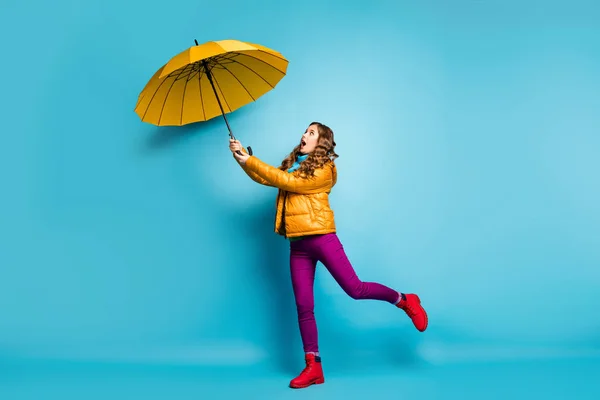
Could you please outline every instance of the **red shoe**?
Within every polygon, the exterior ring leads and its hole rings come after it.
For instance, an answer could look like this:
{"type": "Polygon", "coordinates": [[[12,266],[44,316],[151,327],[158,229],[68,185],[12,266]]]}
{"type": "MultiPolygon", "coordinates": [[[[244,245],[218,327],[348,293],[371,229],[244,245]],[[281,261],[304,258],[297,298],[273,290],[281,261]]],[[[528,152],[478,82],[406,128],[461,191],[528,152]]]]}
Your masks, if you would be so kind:
{"type": "Polygon", "coordinates": [[[321,358],[312,354],[306,354],[305,356],[306,366],[300,374],[300,375],[290,381],[290,388],[305,388],[313,384],[324,384],[324,377],[321,362],[321,358]]]}
{"type": "Polygon", "coordinates": [[[422,306],[419,297],[415,294],[406,294],[396,305],[398,308],[403,309],[406,313],[411,319],[414,325],[418,330],[422,332],[426,330],[428,323],[428,317],[426,312],[422,306]]]}

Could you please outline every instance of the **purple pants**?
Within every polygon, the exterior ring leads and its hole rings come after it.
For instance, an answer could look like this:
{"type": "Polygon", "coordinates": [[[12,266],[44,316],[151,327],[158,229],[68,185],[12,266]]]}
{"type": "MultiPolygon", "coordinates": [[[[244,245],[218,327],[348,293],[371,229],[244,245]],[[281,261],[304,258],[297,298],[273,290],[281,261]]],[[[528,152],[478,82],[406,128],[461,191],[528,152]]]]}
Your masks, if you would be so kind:
{"type": "Polygon", "coordinates": [[[316,265],[318,261],[322,263],[345,292],[353,299],[371,299],[385,301],[395,305],[399,296],[398,292],[378,283],[368,282],[362,282],[356,274],[346,255],[342,245],[336,234],[328,234],[308,237],[302,240],[290,242],[290,269],[298,316],[299,327],[305,352],[318,352],[318,336],[314,312],[314,298],[313,289],[316,265]]]}

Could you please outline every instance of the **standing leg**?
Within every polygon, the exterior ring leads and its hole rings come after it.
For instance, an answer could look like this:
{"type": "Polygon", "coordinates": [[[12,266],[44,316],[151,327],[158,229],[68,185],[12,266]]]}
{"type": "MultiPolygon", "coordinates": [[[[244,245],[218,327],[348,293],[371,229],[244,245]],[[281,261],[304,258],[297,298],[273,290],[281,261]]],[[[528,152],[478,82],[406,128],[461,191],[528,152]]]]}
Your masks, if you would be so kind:
{"type": "Polygon", "coordinates": [[[291,242],[290,265],[293,288],[297,309],[299,326],[304,349],[306,366],[298,376],[291,380],[289,386],[292,388],[304,388],[314,384],[321,384],[325,382],[320,358],[318,351],[318,336],[315,318],[314,317],[314,296],[313,292],[315,271],[317,261],[308,248],[303,249],[303,243],[297,242],[291,242]]]}
{"type": "Polygon", "coordinates": [[[293,288],[297,310],[299,327],[305,353],[311,352],[318,353],[318,335],[314,313],[314,294],[313,290],[314,284],[315,271],[317,260],[311,257],[309,253],[293,243],[291,247],[290,256],[290,269],[293,288]]]}

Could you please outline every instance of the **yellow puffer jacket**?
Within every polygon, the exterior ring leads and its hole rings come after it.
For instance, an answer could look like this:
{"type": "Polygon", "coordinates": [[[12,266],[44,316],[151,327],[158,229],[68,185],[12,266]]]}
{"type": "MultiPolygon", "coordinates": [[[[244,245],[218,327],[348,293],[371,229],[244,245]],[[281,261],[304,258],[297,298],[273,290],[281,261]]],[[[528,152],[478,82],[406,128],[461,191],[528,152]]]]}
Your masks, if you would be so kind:
{"type": "Polygon", "coordinates": [[[307,178],[301,177],[299,171],[288,173],[263,162],[252,155],[242,167],[252,180],[263,185],[275,187],[279,189],[276,202],[275,232],[287,238],[296,238],[302,236],[331,233],[336,232],[334,214],[329,204],[329,194],[337,180],[337,172],[335,164],[331,162],[316,170],[313,177],[307,178]]]}

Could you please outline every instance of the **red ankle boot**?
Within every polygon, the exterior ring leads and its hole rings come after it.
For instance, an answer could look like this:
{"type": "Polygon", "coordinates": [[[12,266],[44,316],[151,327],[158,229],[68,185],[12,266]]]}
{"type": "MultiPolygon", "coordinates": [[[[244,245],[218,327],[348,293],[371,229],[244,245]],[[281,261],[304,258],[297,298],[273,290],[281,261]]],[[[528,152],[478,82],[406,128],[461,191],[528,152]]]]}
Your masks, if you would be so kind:
{"type": "Polygon", "coordinates": [[[406,313],[411,319],[414,325],[418,330],[422,332],[426,330],[428,323],[428,317],[426,312],[422,306],[419,297],[415,294],[405,294],[402,298],[396,305],[398,308],[403,309],[406,313]]]}
{"type": "Polygon", "coordinates": [[[305,388],[313,384],[321,384],[325,382],[321,362],[321,358],[312,354],[306,354],[305,356],[306,366],[300,374],[295,378],[291,380],[290,385],[291,388],[305,388]]]}

